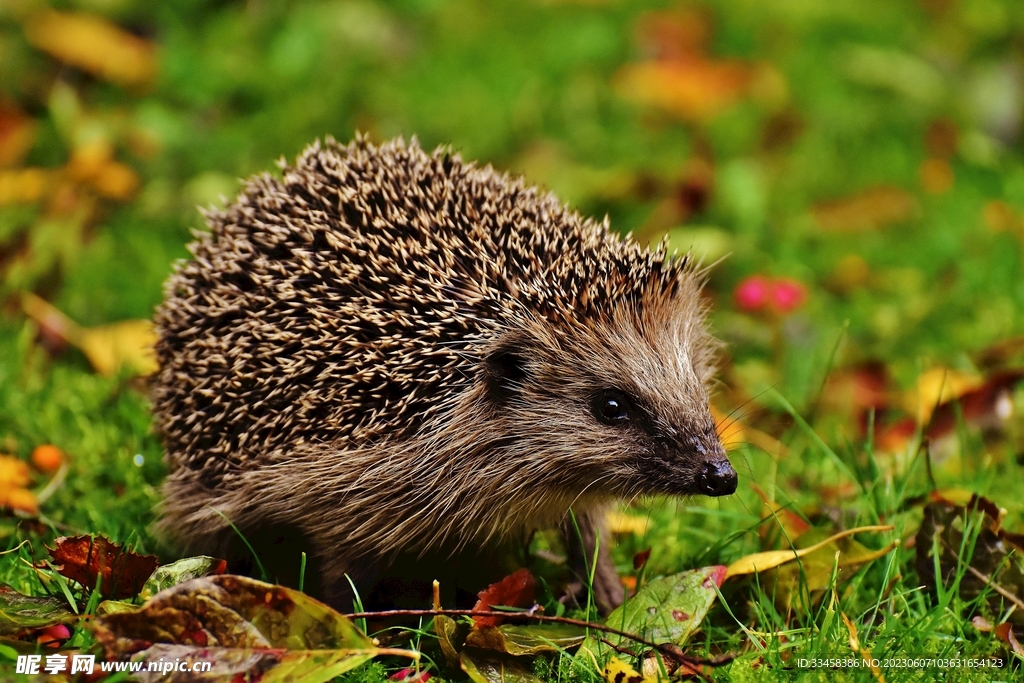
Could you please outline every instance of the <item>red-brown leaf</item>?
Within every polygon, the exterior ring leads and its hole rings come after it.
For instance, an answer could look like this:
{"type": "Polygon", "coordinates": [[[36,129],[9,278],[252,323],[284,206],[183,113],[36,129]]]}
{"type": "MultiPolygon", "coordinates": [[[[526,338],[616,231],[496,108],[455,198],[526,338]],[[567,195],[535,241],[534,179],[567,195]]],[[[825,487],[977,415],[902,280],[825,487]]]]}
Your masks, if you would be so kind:
{"type": "MultiPolygon", "coordinates": [[[[529,569],[523,568],[495,583],[478,593],[478,600],[472,610],[477,611],[486,611],[497,605],[513,607],[527,607],[533,604],[535,596],[535,579],[529,569]]],[[[502,617],[475,617],[474,622],[477,627],[492,626],[498,626],[502,621],[502,617]]]]}
{"type": "Polygon", "coordinates": [[[58,572],[89,589],[96,587],[98,577],[102,577],[100,586],[101,594],[113,599],[128,598],[137,594],[158,565],[158,558],[153,555],[140,555],[103,537],[78,536],[56,538],[56,548],[46,548],[58,566],[58,572]]]}

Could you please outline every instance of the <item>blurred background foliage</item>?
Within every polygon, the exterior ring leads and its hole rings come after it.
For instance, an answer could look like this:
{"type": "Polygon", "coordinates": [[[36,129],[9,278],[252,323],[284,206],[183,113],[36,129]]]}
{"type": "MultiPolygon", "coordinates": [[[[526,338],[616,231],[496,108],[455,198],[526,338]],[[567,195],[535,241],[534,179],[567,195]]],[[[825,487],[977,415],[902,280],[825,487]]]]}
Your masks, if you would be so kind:
{"type": "MultiPolygon", "coordinates": [[[[315,138],[367,132],[376,140],[415,135],[428,149],[440,144],[543,185],[586,214],[609,216],[614,229],[695,253],[710,263],[715,332],[728,343],[718,404],[723,413],[774,390],[811,418],[830,443],[864,438],[874,423],[882,450],[911,452],[936,403],[982,391],[976,408],[960,405],[956,415],[1003,428],[1024,402],[1001,371],[1020,365],[1024,330],[1024,6],[1017,0],[742,0],[697,2],[598,0],[338,0],[280,1],[0,0],[0,449],[26,456],[35,444],[54,441],[77,457],[83,479],[70,478],[50,503],[53,517],[123,539],[142,530],[161,475],[159,446],[148,432],[145,401],[81,336],[97,325],[150,317],[174,259],[185,257],[189,231],[204,224],[197,207],[218,206],[240,189],[240,178],[270,170],[315,138]],[[96,495],[111,488],[126,500],[96,495]]],[[[791,422],[783,411],[747,407],[733,436],[778,455],[791,422]]],[[[998,465],[983,481],[1019,474],[1020,421],[994,455],[980,445],[977,462],[998,465]]],[[[818,481],[827,468],[809,465],[793,481],[818,481]]],[[[139,329],[101,328],[114,345],[139,329]]]]}

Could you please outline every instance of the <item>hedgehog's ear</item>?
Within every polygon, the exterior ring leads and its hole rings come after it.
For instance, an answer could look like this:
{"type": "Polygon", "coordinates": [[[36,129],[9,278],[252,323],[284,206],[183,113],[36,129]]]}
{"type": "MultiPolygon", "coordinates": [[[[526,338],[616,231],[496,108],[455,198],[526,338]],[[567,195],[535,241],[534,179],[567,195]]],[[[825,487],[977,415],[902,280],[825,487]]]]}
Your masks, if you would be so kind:
{"type": "Polygon", "coordinates": [[[499,344],[487,351],[482,363],[483,379],[488,397],[497,404],[504,404],[516,394],[527,376],[526,359],[522,352],[522,346],[514,339],[505,338],[499,344]]]}

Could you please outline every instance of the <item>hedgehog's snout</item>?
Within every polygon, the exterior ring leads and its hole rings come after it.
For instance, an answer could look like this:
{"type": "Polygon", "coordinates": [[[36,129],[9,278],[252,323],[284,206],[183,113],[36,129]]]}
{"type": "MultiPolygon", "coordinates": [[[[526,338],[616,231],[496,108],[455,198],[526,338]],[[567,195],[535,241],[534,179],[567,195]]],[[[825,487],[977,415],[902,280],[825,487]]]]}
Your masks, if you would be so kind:
{"type": "Polygon", "coordinates": [[[728,459],[723,457],[706,460],[701,467],[697,479],[698,486],[703,494],[715,497],[729,495],[735,492],[737,485],[737,474],[728,459]]]}

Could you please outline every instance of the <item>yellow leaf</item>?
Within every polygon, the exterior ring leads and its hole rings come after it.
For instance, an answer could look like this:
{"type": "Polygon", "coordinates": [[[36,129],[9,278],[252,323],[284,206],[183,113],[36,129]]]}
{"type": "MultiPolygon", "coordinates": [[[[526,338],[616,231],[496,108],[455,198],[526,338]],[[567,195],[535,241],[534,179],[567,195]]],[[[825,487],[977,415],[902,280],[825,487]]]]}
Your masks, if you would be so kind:
{"type": "Polygon", "coordinates": [[[26,486],[30,480],[29,467],[28,463],[18,458],[7,455],[0,455],[0,490],[4,490],[8,488],[20,488],[26,486]]]}
{"type": "Polygon", "coordinates": [[[128,320],[83,330],[79,346],[96,370],[102,374],[110,376],[117,373],[122,366],[129,366],[142,376],[154,373],[158,368],[153,349],[157,336],[151,322],[147,320],[128,320]]]}
{"type": "Polygon", "coordinates": [[[35,15],[26,23],[25,34],[31,44],[61,61],[104,79],[123,85],[138,85],[148,83],[153,79],[156,69],[155,49],[152,43],[131,34],[105,19],[85,13],[60,12],[49,10],[35,15]]]}
{"type": "MultiPolygon", "coordinates": [[[[796,550],[789,550],[767,551],[752,554],[739,559],[728,567],[726,577],[730,577],[764,571],[808,555],[823,547],[840,539],[860,532],[877,531],[888,531],[893,529],[892,524],[882,526],[865,526],[843,531],[809,547],[796,550]]],[[[858,562],[863,563],[881,556],[891,551],[893,546],[889,546],[868,556],[858,557],[858,562]]]]}
{"type": "Polygon", "coordinates": [[[99,172],[93,180],[93,184],[100,193],[109,198],[123,201],[131,198],[139,187],[140,181],[134,169],[126,164],[118,162],[110,162],[102,167],[99,172]]]}
{"type": "Polygon", "coordinates": [[[95,369],[101,374],[109,376],[116,374],[123,366],[128,366],[141,375],[150,375],[158,369],[153,349],[158,337],[149,320],[129,320],[91,328],[83,328],[46,301],[29,292],[24,292],[22,301],[23,311],[48,333],[81,349],[95,369]]]}
{"type": "Polygon", "coordinates": [[[0,171],[0,206],[21,203],[31,203],[39,200],[44,194],[51,179],[51,174],[44,169],[36,168],[27,168],[18,170],[0,171]]]}
{"type": "Polygon", "coordinates": [[[653,676],[645,677],[639,673],[629,665],[616,657],[611,657],[603,670],[602,675],[607,683],[655,683],[659,680],[659,676],[653,676]]]}
{"type": "Polygon", "coordinates": [[[31,514],[36,514],[38,511],[38,501],[35,495],[32,491],[22,488],[0,488],[0,507],[5,507],[31,514]]]}
{"type": "Polygon", "coordinates": [[[648,525],[648,518],[626,514],[618,511],[609,511],[605,517],[606,530],[614,534],[628,534],[630,533],[642,536],[646,533],[648,525]]]}
{"type": "Polygon", "coordinates": [[[811,211],[816,221],[823,230],[838,232],[854,232],[882,227],[891,224],[906,221],[913,217],[918,209],[917,201],[909,192],[897,187],[883,185],[870,188],[848,197],[816,204],[811,211]]]}
{"type": "Polygon", "coordinates": [[[927,424],[934,410],[937,406],[960,397],[984,384],[984,379],[979,376],[958,371],[943,367],[937,367],[924,372],[918,379],[916,386],[904,395],[903,406],[908,412],[917,415],[918,424],[927,424]]]}

